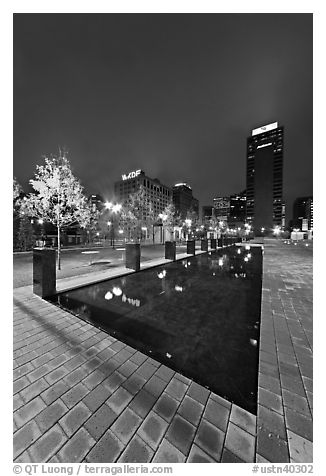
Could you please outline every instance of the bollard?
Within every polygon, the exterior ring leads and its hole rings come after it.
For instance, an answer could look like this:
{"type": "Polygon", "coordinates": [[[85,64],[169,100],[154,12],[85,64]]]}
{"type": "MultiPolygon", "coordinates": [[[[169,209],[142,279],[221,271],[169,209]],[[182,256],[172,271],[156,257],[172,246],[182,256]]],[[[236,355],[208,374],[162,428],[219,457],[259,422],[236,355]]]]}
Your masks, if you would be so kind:
{"type": "Polygon", "coordinates": [[[202,239],[201,242],[201,251],[208,251],[208,240],[206,239],[202,239]]]}
{"type": "Polygon", "coordinates": [[[173,261],[177,260],[176,259],[176,242],[174,241],[166,241],[165,244],[165,259],[169,259],[173,261]]]}
{"type": "Polygon", "coordinates": [[[137,271],[141,270],[140,269],[140,244],[138,243],[127,243],[126,245],[125,258],[125,267],[137,271]]]}
{"type": "Polygon", "coordinates": [[[195,255],[195,240],[188,240],[187,243],[187,254],[190,254],[195,255]]]}
{"type": "Polygon", "coordinates": [[[51,296],[56,294],[56,253],[54,249],[44,248],[33,248],[33,293],[43,298],[51,296]]]}
{"type": "Polygon", "coordinates": [[[216,249],[217,245],[216,240],[217,239],[213,238],[211,240],[211,249],[216,249]]]}

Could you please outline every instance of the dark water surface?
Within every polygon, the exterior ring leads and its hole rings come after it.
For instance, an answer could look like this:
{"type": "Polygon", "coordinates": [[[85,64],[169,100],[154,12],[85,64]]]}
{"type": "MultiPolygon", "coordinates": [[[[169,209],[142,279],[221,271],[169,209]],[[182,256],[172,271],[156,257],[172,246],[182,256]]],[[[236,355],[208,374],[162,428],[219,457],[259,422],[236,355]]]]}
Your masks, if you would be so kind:
{"type": "Polygon", "coordinates": [[[50,300],[128,344],[174,369],[252,413],[256,414],[257,396],[259,333],[261,301],[262,263],[261,248],[247,246],[222,249],[153,268],[59,294],[50,300]]]}

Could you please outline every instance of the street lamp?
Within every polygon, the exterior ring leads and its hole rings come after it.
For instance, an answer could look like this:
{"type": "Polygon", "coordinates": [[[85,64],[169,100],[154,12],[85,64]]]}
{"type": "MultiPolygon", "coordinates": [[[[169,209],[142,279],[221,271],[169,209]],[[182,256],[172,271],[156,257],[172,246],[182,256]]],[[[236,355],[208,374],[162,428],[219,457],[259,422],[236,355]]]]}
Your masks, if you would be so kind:
{"type": "Polygon", "coordinates": [[[281,231],[281,230],[279,226],[275,226],[273,229],[273,232],[276,237],[278,237],[281,231]]]}
{"type": "Polygon", "coordinates": [[[121,211],[122,205],[120,204],[116,204],[112,206],[112,209],[113,213],[117,213],[121,211]]]}
{"type": "Polygon", "coordinates": [[[189,238],[190,233],[191,235],[191,230],[192,220],[190,219],[185,219],[185,223],[188,228],[188,240],[189,238]]]}
{"type": "Polygon", "coordinates": [[[44,220],[41,218],[38,219],[38,224],[40,225],[41,229],[40,228],[41,236],[41,241],[42,245],[40,246],[44,247],[45,246],[44,231],[44,226],[43,228],[44,220]]]}
{"type": "MultiPolygon", "coordinates": [[[[105,203],[105,208],[111,212],[111,213],[116,214],[120,212],[122,208],[122,205],[118,203],[113,204],[112,202],[108,201],[106,202],[105,203]]],[[[110,221],[107,222],[108,227],[111,227],[111,245],[114,248],[115,243],[114,242],[115,238],[114,233],[114,219],[112,222],[110,221]]]]}

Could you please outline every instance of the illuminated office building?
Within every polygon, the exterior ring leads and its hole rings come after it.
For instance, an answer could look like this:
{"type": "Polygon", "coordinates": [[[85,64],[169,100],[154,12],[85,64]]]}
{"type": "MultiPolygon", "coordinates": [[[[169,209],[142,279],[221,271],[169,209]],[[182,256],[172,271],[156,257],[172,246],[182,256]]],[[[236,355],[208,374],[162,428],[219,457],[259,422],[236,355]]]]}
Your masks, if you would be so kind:
{"type": "Polygon", "coordinates": [[[241,226],[244,224],[246,217],[246,190],[245,190],[237,194],[230,195],[230,209],[229,213],[228,222],[231,226],[241,226]]]}
{"type": "Polygon", "coordinates": [[[313,196],[307,196],[305,197],[299,197],[294,201],[293,208],[293,214],[292,227],[297,228],[303,231],[305,231],[313,229],[313,196]]]}
{"type": "Polygon", "coordinates": [[[267,232],[271,231],[277,226],[282,228],[283,180],[283,150],[284,128],[278,126],[277,122],[252,130],[252,134],[247,140],[247,156],[246,221],[253,227],[253,231],[259,234],[263,228],[267,232]]]}
{"type": "Polygon", "coordinates": [[[230,211],[230,197],[215,197],[213,200],[215,217],[219,220],[227,222],[229,217],[230,211]]]}
{"type": "Polygon", "coordinates": [[[142,185],[144,188],[146,197],[152,202],[155,216],[163,212],[165,208],[172,200],[172,190],[168,187],[162,184],[157,178],[153,179],[147,176],[144,171],[139,169],[122,175],[120,181],[115,182],[114,186],[115,198],[117,202],[122,203],[126,202],[129,198],[130,194],[137,192],[142,185]]]}

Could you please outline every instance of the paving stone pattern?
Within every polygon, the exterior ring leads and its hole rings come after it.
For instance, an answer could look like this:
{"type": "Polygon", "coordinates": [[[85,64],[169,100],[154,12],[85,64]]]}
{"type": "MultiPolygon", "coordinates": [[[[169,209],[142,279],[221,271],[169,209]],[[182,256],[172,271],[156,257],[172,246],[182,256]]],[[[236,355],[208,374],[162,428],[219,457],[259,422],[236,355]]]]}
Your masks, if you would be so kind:
{"type": "Polygon", "coordinates": [[[30,286],[14,290],[14,434],[13,439],[15,462],[90,462],[94,463],[133,462],[227,463],[260,462],[312,462],[312,254],[307,250],[275,240],[265,240],[258,389],[258,413],[256,417],[151,358],[32,294],[30,286]]]}

